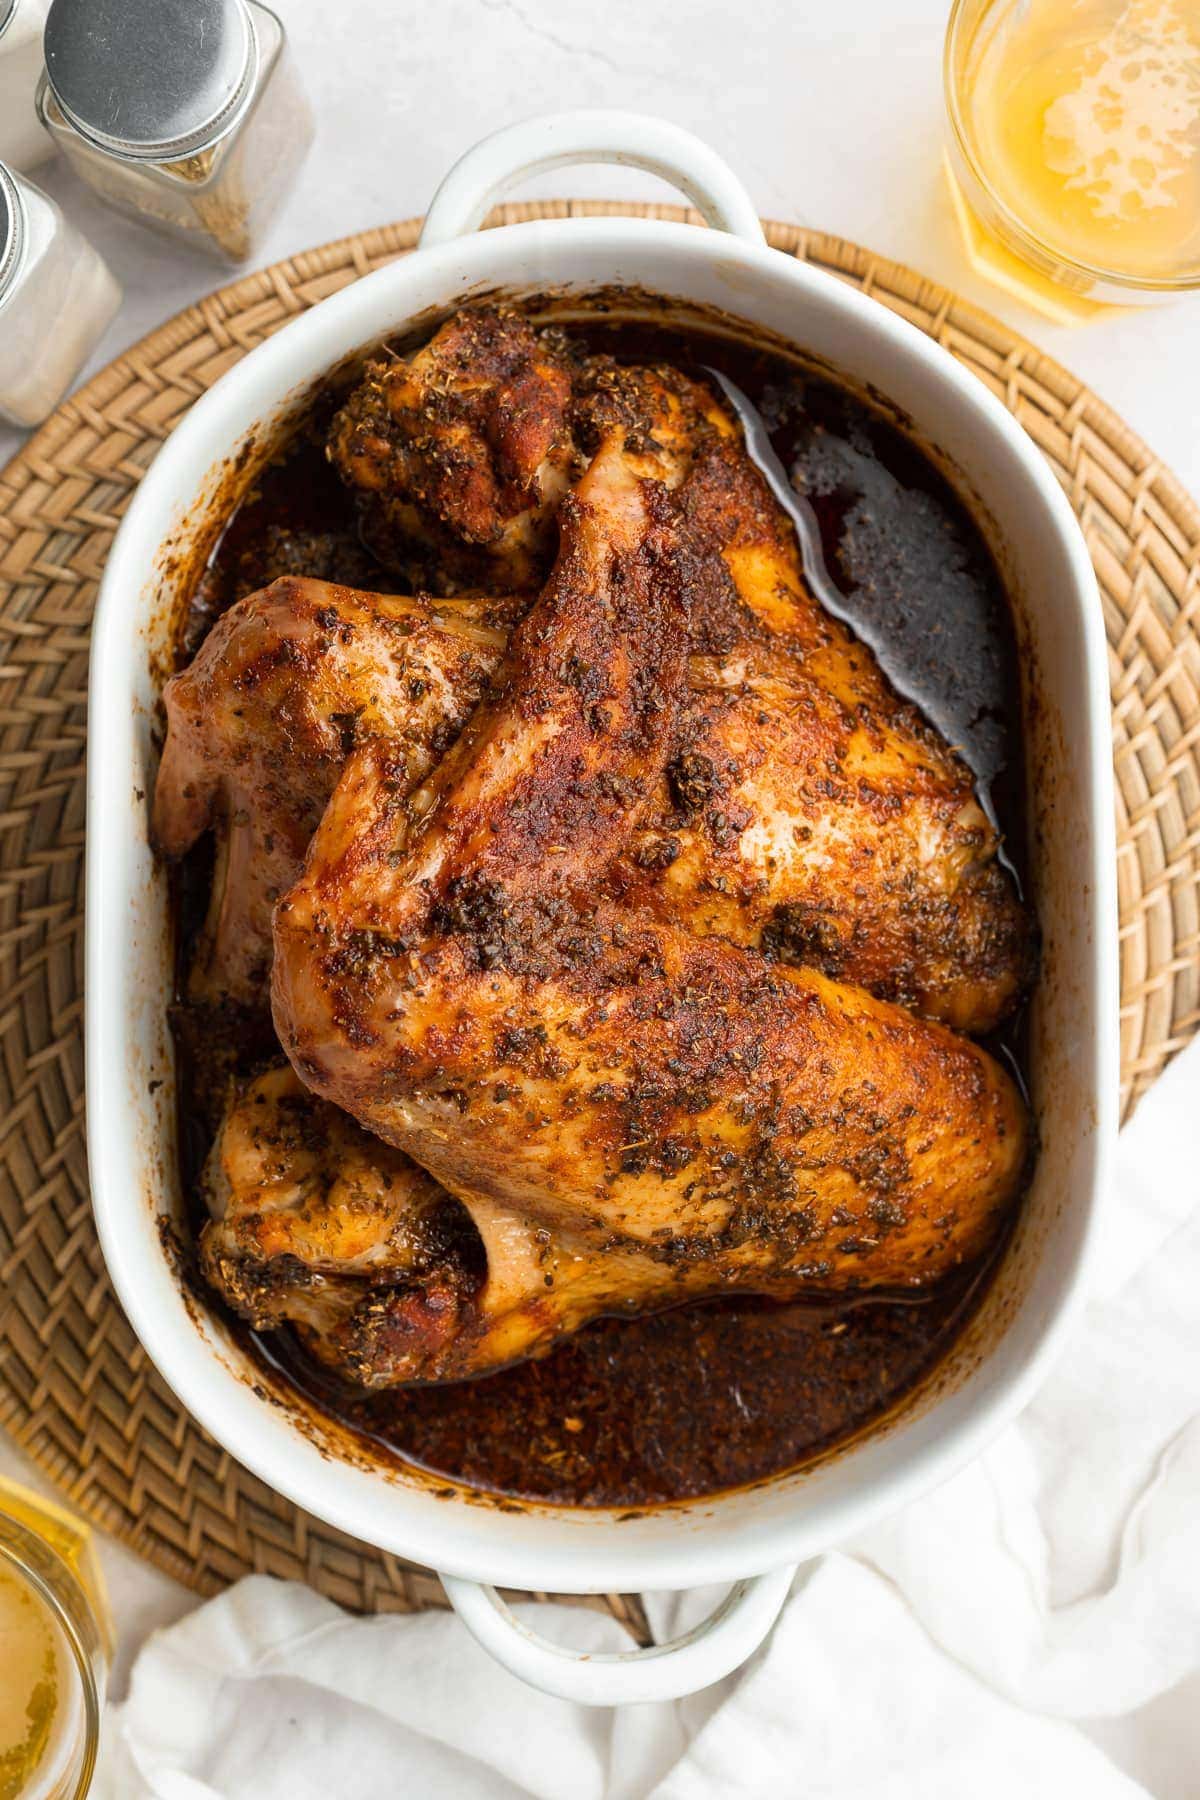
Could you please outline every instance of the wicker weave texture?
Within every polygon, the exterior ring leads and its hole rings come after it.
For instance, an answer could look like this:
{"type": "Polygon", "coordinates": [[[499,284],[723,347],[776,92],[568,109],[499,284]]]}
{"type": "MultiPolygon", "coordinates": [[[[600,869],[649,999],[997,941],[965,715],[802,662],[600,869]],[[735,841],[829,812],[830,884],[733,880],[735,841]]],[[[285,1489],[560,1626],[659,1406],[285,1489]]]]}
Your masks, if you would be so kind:
{"type": "MultiPolygon", "coordinates": [[[[348,1539],[274,1494],[211,1441],[174,1399],[141,1350],[109,1286],[91,1220],[84,1142],[82,1024],[82,910],[87,651],[98,578],[120,517],[162,440],[195,398],[250,349],[296,314],[414,245],[420,222],[408,221],[314,250],[238,281],[178,315],[100,373],[50,419],[0,477],[0,1420],[86,1515],[167,1571],[206,1593],[251,1570],[303,1579],[334,1600],[361,1610],[411,1610],[443,1602],[436,1576],[348,1539]]],[[[1108,407],[1059,365],[945,289],[836,237],[768,224],[770,243],[859,287],[937,339],[996,392],[1043,452],[1081,519],[1101,585],[1109,643],[1118,806],[1124,1102],[1128,1109],[1200,1022],[1200,514],[1178,482],[1108,407]]],[[[562,202],[501,207],[494,221],[615,213],[696,219],[678,208],[562,202]]],[[[612,1595],[606,1604],[642,1638],[646,1621],[636,1600],[612,1595]]]]}

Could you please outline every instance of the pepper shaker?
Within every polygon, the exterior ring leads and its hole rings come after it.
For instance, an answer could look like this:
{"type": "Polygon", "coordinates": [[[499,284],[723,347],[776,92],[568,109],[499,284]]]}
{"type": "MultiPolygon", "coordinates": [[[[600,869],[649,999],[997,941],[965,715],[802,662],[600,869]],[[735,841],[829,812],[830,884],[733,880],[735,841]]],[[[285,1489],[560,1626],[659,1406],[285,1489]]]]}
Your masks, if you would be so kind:
{"type": "Polygon", "coordinates": [[[121,212],[224,260],[237,263],[249,256],[299,168],[313,135],[312,113],[293,70],[281,21],[259,0],[51,0],[44,37],[45,67],[37,93],[39,115],[59,147],[97,194],[121,212]]]}
{"type": "Polygon", "coordinates": [[[11,168],[28,170],[53,153],[53,142],[39,121],[34,99],[42,64],[42,35],[48,0],[0,0],[0,159],[11,168]]]}
{"type": "Polygon", "coordinates": [[[119,308],[122,291],[96,250],[64,217],[56,204],[37,187],[0,164],[0,417],[22,427],[36,424],[53,410],[119,308]]]}

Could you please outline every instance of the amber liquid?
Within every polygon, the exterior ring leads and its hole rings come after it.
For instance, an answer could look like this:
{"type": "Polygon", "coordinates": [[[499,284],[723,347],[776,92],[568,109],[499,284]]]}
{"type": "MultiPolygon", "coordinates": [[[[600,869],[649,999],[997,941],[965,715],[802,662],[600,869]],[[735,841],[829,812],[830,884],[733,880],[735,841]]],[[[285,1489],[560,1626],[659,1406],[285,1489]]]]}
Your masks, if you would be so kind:
{"type": "Polygon", "coordinates": [[[82,1589],[93,1618],[105,1655],[112,1656],[115,1633],[105,1585],[96,1550],[95,1537],[91,1527],[65,1508],[48,1499],[0,1476],[0,1538],[3,1534],[3,1519],[11,1519],[35,1534],[66,1566],[82,1589]]]}
{"type": "Polygon", "coordinates": [[[33,1587],[20,1576],[0,1564],[0,1800],[56,1800],[74,1791],[73,1769],[77,1767],[84,1712],[77,1668],[57,1619],[33,1587]]]}
{"type": "MultiPolygon", "coordinates": [[[[977,8],[955,59],[961,127],[974,161],[1000,210],[1053,260],[1060,259],[1079,293],[1088,293],[1087,274],[1138,285],[1200,282],[1200,7],[1195,0],[997,0],[977,8]]],[[[967,239],[985,273],[989,250],[986,227],[1001,221],[968,191],[982,232],[967,239]]],[[[1010,249],[1021,246],[1001,227],[1000,234],[1010,249]]]]}
{"type": "Polygon", "coordinates": [[[0,1477],[0,1800],[65,1800],[79,1791],[81,1772],[89,1763],[87,1710],[80,1667],[63,1625],[68,1620],[80,1652],[94,1660],[112,1651],[111,1617],[90,1529],[62,1507],[0,1477]],[[39,1583],[44,1583],[64,1611],[56,1612],[39,1583]]]}

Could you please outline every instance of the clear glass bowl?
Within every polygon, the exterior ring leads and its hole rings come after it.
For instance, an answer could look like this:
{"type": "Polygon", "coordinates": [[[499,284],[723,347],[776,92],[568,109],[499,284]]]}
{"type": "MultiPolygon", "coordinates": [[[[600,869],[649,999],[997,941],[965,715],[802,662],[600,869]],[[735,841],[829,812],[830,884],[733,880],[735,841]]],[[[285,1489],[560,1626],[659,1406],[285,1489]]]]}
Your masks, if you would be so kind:
{"type": "Polygon", "coordinates": [[[1031,0],[954,0],[946,33],[943,71],[947,122],[946,159],[953,196],[968,255],[981,274],[1053,317],[1069,321],[1089,316],[1103,306],[1144,304],[1168,299],[1200,289],[1200,263],[1156,277],[1085,260],[1030,223],[1011,193],[1002,193],[973,124],[972,83],[981,79],[980,61],[987,38],[1027,12],[1031,0]]]}
{"type": "Polygon", "coordinates": [[[62,1508],[0,1478],[0,1653],[0,1760],[0,1794],[19,1800],[80,1800],[89,1791],[98,1751],[101,1712],[112,1645],[111,1618],[90,1530],[62,1508]]]}

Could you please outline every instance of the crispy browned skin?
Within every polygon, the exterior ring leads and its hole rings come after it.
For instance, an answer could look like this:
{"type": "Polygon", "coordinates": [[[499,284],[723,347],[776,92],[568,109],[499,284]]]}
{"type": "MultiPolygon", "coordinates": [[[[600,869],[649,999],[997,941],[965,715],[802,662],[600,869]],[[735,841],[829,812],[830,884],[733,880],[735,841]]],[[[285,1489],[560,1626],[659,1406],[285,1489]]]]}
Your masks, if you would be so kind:
{"type": "MultiPolygon", "coordinates": [[[[792,531],[738,445],[715,437],[679,490],[691,544],[689,691],[676,720],[668,765],[642,822],[608,876],[612,890],[661,917],[829,973],[970,1032],[988,1031],[1017,1001],[1031,974],[1031,934],[964,766],[888,688],[867,652],[815,606],[803,585],[792,531]]],[[[212,825],[221,848],[211,915],[191,980],[195,997],[253,999],[266,981],[271,904],[291,883],[350,746],[378,735],[403,746],[410,780],[430,769],[478,702],[522,602],[399,600],[290,577],[230,610],[190,666],[167,686],[168,738],[154,799],[157,842],[176,855],[212,825]]]]}
{"type": "Polygon", "coordinates": [[[537,1354],[599,1313],[638,1312],[711,1291],[723,1278],[711,1263],[673,1265],[637,1244],[545,1229],[478,1199],[469,1207],[453,1197],[417,1164],[304,1087],[290,1066],[262,1074],[232,1099],[209,1158],[203,1188],[212,1217],[200,1236],[201,1264],[207,1280],[246,1321],[261,1331],[291,1323],[316,1358],[366,1387],[460,1379],[493,1371],[516,1358],[537,1354]]]}
{"type": "Polygon", "coordinates": [[[278,978],[298,1068],[390,1143],[276,1070],[234,1101],[209,1164],[208,1278],[255,1325],[293,1321],[317,1356],[365,1385],[463,1378],[540,1351],[601,1312],[640,1311],[736,1287],[777,1294],[923,1284],[985,1250],[1023,1166],[1026,1127],[1015,1093],[974,1048],[838,983],[776,966],[798,961],[969,1029],[986,1030],[1028,978],[1029,932],[962,764],[889,689],[870,657],[807,593],[793,533],[713,397],[677,372],[570,359],[570,402],[548,439],[545,371],[560,351],[508,318],[481,332],[452,321],[431,358],[389,368],[413,413],[400,432],[411,488],[466,423],[486,464],[460,506],[431,479],[406,516],[449,589],[482,566],[493,586],[546,563],[563,487],[611,439],[580,504],[567,504],[564,552],[542,605],[513,640],[502,682],[447,756],[494,674],[524,600],[401,600],[291,577],[234,608],[167,695],[169,736],[154,809],[160,846],[176,855],[212,826],[220,848],[212,908],[192,977],[196,998],[261,995],[274,899],[295,880],[314,826],[349,756],[351,760],[280,933],[290,950],[278,978]],[[521,514],[495,470],[522,443],[543,455],[521,514]],[[518,368],[542,438],[499,416],[506,368],[518,368]],[[449,351],[469,396],[456,419],[428,393],[449,351]],[[455,1199],[398,1147],[403,1144],[455,1190],[455,1199]]]}
{"type": "Polygon", "coordinates": [[[154,796],[153,829],[156,844],[166,856],[181,856],[204,830],[215,830],[218,848],[208,919],[190,971],[189,992],[193,999],[261,1000],[269,973],[271,912],[293,881],[347,756],[357,740],[385,735],[412,782],[426,774],[468,719],[503,651],[512,612],[503,602],[460,600],[440,604],[369,594],[318,581],[287,576],[222,615],[190,666],[168,683],[163,697],[169,726],[154,796]]]}
{"type": "MultiPolygon", "coordinates": [[[[464,309],[411,359],[374,366],[335,424],[330,453],[346,478],[381,495],[437,494],[442,471],[454,465],[466,419],[501,417],[510,433],[523,406],[530,410],[523,467],[554,468],[554,480],[537,477],[533,548],[520,566],[524,578],[536,572],[552,547],[551,521],[565,480],[579,475],[604,431],[620,428],[630,469],[679,489],[698,548],[692,604],[692,697],[681,715],[670,768],[623,875],[629,896],[689,925],[856,983],[964,1030],[984,1034],[1012,1009],[1033,976],[1033,936],[964,763],[889,687],[869,653],[815,601],[804,580],[794,528],[747,457],[734,421],[704,386],[668,366],[633,368],[574,352],[559,332],[535,329],[516,312],[464,309]],[[397,490],[389,463],[351,455],[361,417],[384,406],[404,441],[407,462],[397,490]]],[[[474,542],[506,530],[494,477],[486,486],[492,510],[474,514],[464,536],[474,542]]],[[[493,446],[492,467],[509,466],[493,446]]]]}
{"type": "Polygon", "coordinates": [[[557,506],[608,428],[622,427],[632,466],[673,484],[681,479],[705,433],[733,431],[729,419],[707,391],[671,367],[626,369],[605,358],[580,359],[560,332],[536,329],[512,309],[460,309],[414,354],[371,363],[331,427],[327,454],[341,476],[363,497],[365,529],[375,551],[411,583],[443,594],[483,585],[490,591],[526,589],[543,579],[555,554],[557,506]]]}
{"type": "MultiPolygon", "coordinates": [[[[861,991],[631,910],[605,897],[605,880],[664,779],[677,726],[696,551],[665,491],[632,475],[614,437],[564,508],[561,555],[543,596],[514,635],[499,686],[428,781],[411,793],[384,740],[352,755],[316,837],[302,879],[275,912],[274,1008],[280,1039],[305,1083],[418,1160],[468,1205],[487,1242],[487,1218],[641,1268],[657,1263],[679,1294],[740,1286],[776,1293],[922,1285],[987,1249],[1020,1180],[1028,1141],[1021,1102],[1004,1073],[977,1047],[861,991]]],[[[546,1299],[526,1286],[501,1335],[506,1359],[547,1341],[546,1299]]]]}
{"type": "Polygon", "coordinates": [[[514,316],[480,309],[460,311],[413,357],[369,364],[363,379],[333,424],[329,457],[346,480],[372,498],[373,538],[413,557],[428,553],[432,571],[451,584],[464,577],[470,582],[485,565],[496,585],[519,589],[536,577],[544,557],[555,508],[569,482],[573,452],[566,421],[572,386],[563,346],[540,336],[514,316]]]}
{"type": "MultiPolygon", "coordinates": [[[[353,1119],[311,1096],[288,1066],[259,1075],[230,1106],[209,1158],[203,1181],[211,1218],[203,1234],[204,1255],[210,1263],[237,1258],[249,1272],[282,1262],[302,1267],[315,1276],[340,1275],[400,1279],[430,1267],[427,1216],[445,1195],[433,1178],[405,1155],[363,1132],[353,1119]]],[[[262,1308],[254,1307],[254,1323],[264,1325],[272,1309],[268,1295],[262,1308]]]]}
{"type": "Polygon", "coordinates": [[[429,1358],[435,1346],[461,1336],[462,1317],[471,1313],[482,1273],[482,1247],[465,1209],[412,1160],[364,1131],[353,1119],[310,1094],[287,1066],[268,1071],[233,1098],[209,1157],[203,1185],[212,1217],[200,1236],[201,1265],[208,1280],[248,1322],[261,1331],[293,1322],[317,1355],[369,1385],[395,1377],[395,1351],[386,1361],[364,1354],[386,1316],[392,1346],[409,1336],[429,1358]]]}
{"type": "Polygon", "coordinates": [[[855,984],[965,1031],[983,1034],[1009,1012],[1027,988],[1034,967],[1031,924],[998,857],[999,839],[976,799],[970,771],[911,706],[897,699],[868,651],[818,605],[805,585],[794,530],[739,444],[723,442],[702,456],[680,492],[689,531],[718,554],[701,556],[693,588],[691,691],[682,704],[665,781],[616,873],[628,898],[703,934],[715,934],[855,984]]]}

